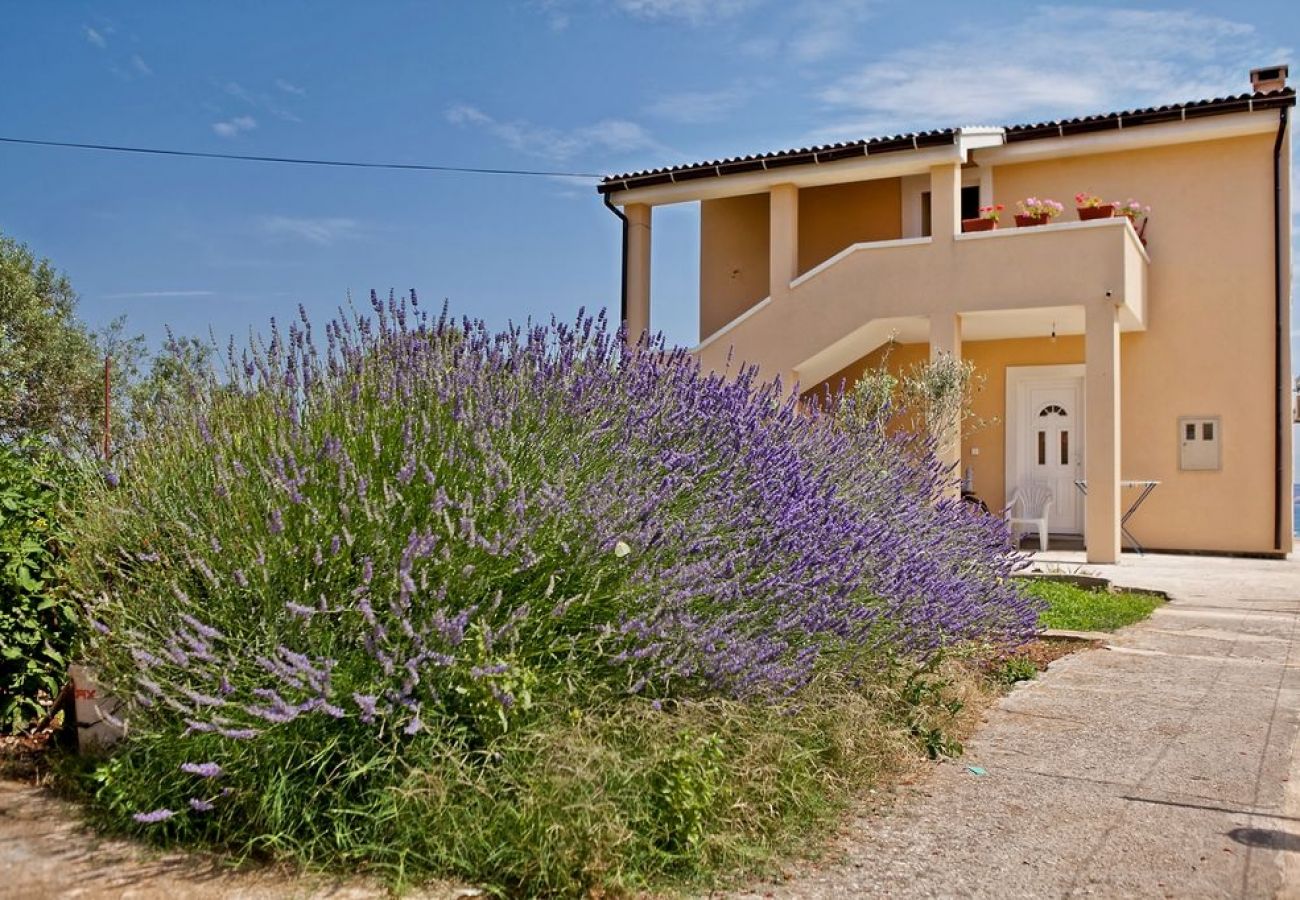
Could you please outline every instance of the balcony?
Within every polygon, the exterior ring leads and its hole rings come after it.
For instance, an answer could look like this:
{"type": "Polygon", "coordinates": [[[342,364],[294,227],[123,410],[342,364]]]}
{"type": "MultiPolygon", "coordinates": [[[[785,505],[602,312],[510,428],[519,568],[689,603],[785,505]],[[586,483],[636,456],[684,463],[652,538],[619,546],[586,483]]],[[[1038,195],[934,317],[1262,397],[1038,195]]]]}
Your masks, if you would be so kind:
{"type": "Polygon", "coordinates": [[[798,380],[804,387],[817,383],[900,333],[926,333],[929,317],[960,315],[967,340],[1047,334],[1045,322],[1059,323],[1061,333],[1083,333],[1084,312],[1090,304],[1114,304],[1122,331],[1145,330],[1147,253],[1126,217],[965,234],[951,234],[853,245],[795,279],[704,340],[695,350],[705,368],[724,369],[729,353],[733,363],[758,364],[764,376],[798,380]]]}

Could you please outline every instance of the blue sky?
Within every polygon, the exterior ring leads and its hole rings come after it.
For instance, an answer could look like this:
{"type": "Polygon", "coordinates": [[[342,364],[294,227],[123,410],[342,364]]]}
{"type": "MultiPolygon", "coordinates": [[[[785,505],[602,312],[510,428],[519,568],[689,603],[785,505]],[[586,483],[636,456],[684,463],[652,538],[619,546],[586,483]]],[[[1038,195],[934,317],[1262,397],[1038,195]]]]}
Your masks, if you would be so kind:
{"type": "MultiPolygon", "coordinates": [[[[0,66],[0,132],[8,136],[287,156],[602,172],[940,125],[1015,122],[1243,91],[1250,66],[1293,60],[1300,33],[1300,4],[1287,2],[1107,3],[1065,5],[871,0],[502,0],[434,3],[273,2],[269,3],[125,2],[14,4],[7,10],[0,66]]],[[[99,325],[120,314],[156,343],[167,324],[180,333],[243,333],[303,304],[320,318],[352,293],[416,287],[424,300],[497,323],[618,303],[618,227],[586,180],[520,179],[309,168],[118,155],[0,145],[0,227],[65,268],[81,295],[83,316],[99,325]]],[[[681,343],[696,339],[697,212],[685,208],[656,211],[653,324],[681,343]]]]}

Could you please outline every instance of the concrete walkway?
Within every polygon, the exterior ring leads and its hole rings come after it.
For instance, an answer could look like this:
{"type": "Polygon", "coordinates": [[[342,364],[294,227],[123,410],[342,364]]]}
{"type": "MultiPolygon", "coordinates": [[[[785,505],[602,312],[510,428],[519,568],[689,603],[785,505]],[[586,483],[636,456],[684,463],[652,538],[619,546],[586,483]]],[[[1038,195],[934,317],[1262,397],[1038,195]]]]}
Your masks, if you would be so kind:
{"type": "Polygon", "coordinates": [[[1119,585],[1164,590],[1174,599],[1146,622],[1119,632],[1106,648],[1062,658],[1040,679],[1018,688],[996,706],[959,761],[946,763],[887,812],[862,816],[841,836],[841,854],[825,865],[809,865],[778,884],[756,885],[747,896],[807,897],[1300,897],[1300,776],[1296,756],[1300,716],[1300,562],[1153,555],[1125,557],[1120,566],[1084,566],[1081,554],[1047,553],[1040,563],[1111,577],[1119,585]]]}

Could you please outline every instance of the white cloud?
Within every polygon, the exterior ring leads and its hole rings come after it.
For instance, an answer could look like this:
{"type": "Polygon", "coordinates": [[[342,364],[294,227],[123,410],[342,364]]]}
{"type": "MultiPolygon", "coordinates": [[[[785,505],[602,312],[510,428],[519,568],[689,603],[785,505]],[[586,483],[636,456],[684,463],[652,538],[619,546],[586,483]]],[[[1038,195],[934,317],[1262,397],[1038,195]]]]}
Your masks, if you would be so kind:
{"type": "Polygon", "coordinates": [[[689,124],[712,122],[735,113],[751,96],[751,89],[738,84],[727,88],[709,91],[689,91],[662,96],[647,108],[647,114],[673,122],[689,124]]]}
{"type": "Polygon", "coordinates": [[[572,0],[530,0],[529,5],[538,10],[545,18],[550,29],[556,33],[566,31],[571,21],[570,8],[572,0]]]}
{"type": "Polygon", "coordinates": [[[732,17],[757,5],[762,0],[615,0],[616,6],[624,12],[645,20],[677,20],[696,25],[709,21],[732,17]]]}
{"type": "Polygon", "coordinates": [[[223,89],[226,93],[251,105],[257,105],[257,101],[250,92],[237,82],[232,81],[224,83],[223,89]]]}
{"type": "Polygon", "coordinates": [[[780,60],[783,65],[823,63],[833,58],[853,53],[861,54],[861,47],[871,44],[870,35],[865,35],[862,26],[872,19],[881,0],[820,0],[814,3],[786,4],[751,20],[762,25],[762,29],[729,44],[741,56],[764,61],[780,60]]]}
{"type": "Polygon", "coordinates": [[[83,26],[83,34],[86,40],[93,45],[102,48],[107,48],[107,40],[103,32],[89,26],[83,26]]]}
{"type": "Polygon", "coordinates": [[[305,96],[307,92],[305,89],[282,78],[277,78],[274,82],[276,88],[283,92],[297,96],[305,96]]]}
{"type": "Polygon", "coordinates": [[[623,119],[605,119],[592,124],[565,130],[541,126],[521,120],[499,121],[476,107],[460,104],[450,107],[445,114],[447,121],[457,126],[482,128],[519,152],[560,162],[564,162],[593,151],[620,153],[663,149],[641,125],[623,119]]]}
{"type": "MultiPolygon", "coordinates": [[[[700,26],[733,19],[743,13],[770,3],[775,0],[528,0],[528,4],[542,15],[552,31],[564,32],[575,17],[594,12],[601,13],[612,11],[644,21],[700,26]]],[[[822,2],[840,3],[845,0],[818,0],[822,2]]]]}
{"type": "Polygon", "coordinates": [[[138,54],[133,54],[130,59],[131,65],[136,74],[144,76],[151,76],[153,72],[144,59],[138,54]]]}
{"type": "Polygon", "coordinates": [[[810,63],[822,61],[859,44],[856,27],[872,15],[876,4],[873,0],[836,0],[832,2],[805,4],[798,6],[798,20],[787,43],[789,54],[798,62],[810,63]]]}
{"type": "Polygon", "coordinates": [[[480,125],[485,126],[493,124],[493,119],[482,111],[472,106],[464,104],[458,104],[449,108],[445,114],[447,121],[456,125],[480,125]]]}
{"type": "MultiPolygon", "coordinates": [[[[228,95],[237,99],[257,109],[283,120],[297,123],[303,120],[290,110],[280,105],[278,101],[265,91],[253,91],[236,81],[229,81],[221,85],[222,90],[228,95]]],[[[290,92],[277,80],[276,85],[280,90],[289,93],[306,94],[303,90],[287,82],[282,83],[295,90],[290,92]]]]}
{"type": "Polygon", "coordinates": [[[296,239],[323,246],[360,236],[362,232],[359,222],[354,219],[345,217],[297,217],[278,215],[262,216],[258,221],[258,229],[267,237],[296,239]]]}
{"type": "Polygon", "coordinates": [[[887,130],[946,125],[1001,123],[1042,116],[1058,117],[1248,91],[1247,72],[1252,66],[1289,56],[1289,51],[1273,43],[1250,25],[1189,11],[1107,9],[1044,6],[1014,22],[995,22],[962,29],[956,38],[893,51],[828,85],[819,96],[829,108],[849,115],[826,131],[825,137],[845,136],[846,129],[866,124],[887,130]],[[988,52],[993,47],[1015,48],[1010,54],[988,52]]]}
{"type": "Polygon", "coordinates": [[[115,293],[102,295],[102,299],[115,300],[120,299],[154,299],[191,298],[213,296],[217,292],[209,290],[157,290],[153,291],[139,291],[115,293]]]}
{"type": "Polygon", "coordinates": [[[212,124],[213,131],[219,136],[226,138],[233,138],[242,133],[253,130],[258,126],[256,121],[252,116],[242,115],[226,120],[216,122],[212,124]]]}

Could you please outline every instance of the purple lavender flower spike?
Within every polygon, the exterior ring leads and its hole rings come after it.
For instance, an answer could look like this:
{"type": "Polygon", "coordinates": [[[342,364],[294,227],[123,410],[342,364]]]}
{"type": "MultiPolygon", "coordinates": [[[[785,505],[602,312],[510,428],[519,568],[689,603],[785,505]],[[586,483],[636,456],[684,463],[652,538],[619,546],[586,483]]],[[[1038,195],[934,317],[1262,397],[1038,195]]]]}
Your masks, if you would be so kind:
{"type": "Polygon", "coordinates": [[[206,779],[214,779],[223,776],[223,770],[216,762],[194,763],[187,762],[180,765],[180,771],[206,779]]]}
{"type": "Polygon", "coordinates": [[[175,814],[172,810],[165,808],[160,808],[149,812],[138,813],[134,814],[132,818],[137,822],[143,824],[157,824],[172,818],[175,814]]]}
{"type": "Polygon", "coordinates": [[[224,737],[235,740],[250,740],[255,738],[261,733],[257,729],[247,728],[217,728],[217,733],[224,737]]]}

